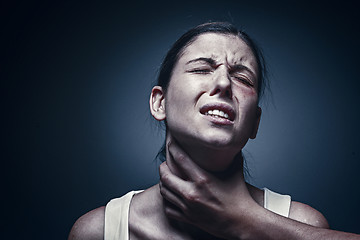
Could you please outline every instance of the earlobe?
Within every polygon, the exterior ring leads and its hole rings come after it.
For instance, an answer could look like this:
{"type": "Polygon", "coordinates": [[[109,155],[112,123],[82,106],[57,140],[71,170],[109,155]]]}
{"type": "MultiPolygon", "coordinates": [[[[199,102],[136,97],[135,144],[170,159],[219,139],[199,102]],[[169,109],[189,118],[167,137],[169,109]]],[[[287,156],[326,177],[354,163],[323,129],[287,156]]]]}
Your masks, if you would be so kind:
{"type": "Polygon", "coordinates": [[[164,93],[162,87],[158,86],[156,86],[152,89],[149,103],[150,105],[150,110],[152,115],[156,120],[160,121],[165,120],[166,116],[165,107],[165,98],[164,93]]]}
{"type": "Polygon", "coordinates": [[[258,131],[261,117],[262,111],[262,109],[258,106],[257,105],[256,114],[256,122],[251,136],[250,137],[251,139],[255,139],[258,131]]]}

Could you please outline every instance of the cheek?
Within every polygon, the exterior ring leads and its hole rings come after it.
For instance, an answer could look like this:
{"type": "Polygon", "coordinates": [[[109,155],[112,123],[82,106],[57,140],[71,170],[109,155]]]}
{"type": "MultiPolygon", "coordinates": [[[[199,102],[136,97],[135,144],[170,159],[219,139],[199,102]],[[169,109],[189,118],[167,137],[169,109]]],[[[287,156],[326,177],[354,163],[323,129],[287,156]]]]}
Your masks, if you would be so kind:
{"type": "Polygon", "coordinates": [[[207,85],[203,81],[199,81],[199,79],[189,77],[189,76],[180,75],[172,79],[169,86],[168,91],[166,96],[169,107],[177,106],[177,108],[181,109],[185,109],[190,106],[193,106],[201,94],[207,89],[207,85]]]}
{"type": "Polygon", "coordinates": [[[235,97],[239,107],[240,115],[240,121],[251,122],[256,118],[256,114],[258,103],[258,97],[257,93],[254,89],[243,87],[245,88],[243,88],[237,92],[235,97]]]}
{"type": "Polygon", "coordinates": [[[167,120],[172,122],[182,122],[186,118],[187,114],[183,114],[189,112],[189,106],[191,106],[189,92],[185,90],[182,88],[177,88],[176,89],[174,84],[174,88],[168,89],[168,90],[165,103],[166,115],[167,120]]]}
{"type": "Polygon", "coordinates": [[[235,97],[240,105],[244,105],[251,104],[249,105],[255,104],[257,105],[258,100],[258,96],[257,92],[254,88],[250,88],[245,86],[242,86],[235,89],[234,90],[235,97]]]}
{"type": "Polygon", "coordinates": [[[172,111],[176,110],[174,111],[182,110],[185,106],[184,101],[185,103],[188,99],[187,96],[187,92],[183,90],[185,89],[179,88],[171,88],[173,89],[169,89],[167,94],[166,97],[166,109],[172,112],[172,111]]]}

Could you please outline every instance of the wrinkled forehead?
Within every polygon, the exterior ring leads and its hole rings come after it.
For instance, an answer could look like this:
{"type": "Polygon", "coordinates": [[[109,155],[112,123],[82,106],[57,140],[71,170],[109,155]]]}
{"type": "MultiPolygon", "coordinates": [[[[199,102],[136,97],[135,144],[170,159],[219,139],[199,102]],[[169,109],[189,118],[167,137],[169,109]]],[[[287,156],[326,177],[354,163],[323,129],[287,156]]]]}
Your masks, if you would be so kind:
{"type": "Polygon", "coordinates": [[[217,63],[221,64],[236,65],[240,64],[245,66],[251,69],[254,73],[258,74],[258,66],[256,58],[251,49],[241,38],[235,35],[230,34],[214,33],[205,33],[200,35],[183,50],[178,61],[180,65],[181,64],[200,57],[210,58],[214,59],[217,63]]]}

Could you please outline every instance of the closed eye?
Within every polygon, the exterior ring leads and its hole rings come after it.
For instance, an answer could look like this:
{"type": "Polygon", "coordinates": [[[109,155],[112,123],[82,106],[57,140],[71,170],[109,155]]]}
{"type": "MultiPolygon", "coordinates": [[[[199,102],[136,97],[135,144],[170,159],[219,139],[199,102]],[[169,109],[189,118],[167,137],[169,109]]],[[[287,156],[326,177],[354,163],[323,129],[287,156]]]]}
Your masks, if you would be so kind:
{"type": "Polygon", "coordinates": [[[253,87],[254,87],[254,80],[256,76],[257,75],[254,75],[253,71],[247,67],[243,65],[236,65],[230,67],[229,72],[230,76],[236,80],[237,81],[246,85],[246,86],[253,87]]]}
{"type": "Polygon", "coordinates": [[[207,68],[201,68],[197,69],[199,68],[195,69],[189,70],[187,72],[191,73],[200,74],[207,74],[212,72],[212,70],[207,68]]]}
{"type": "Polygon", "coordinates": [[[251,81],[245,77],[234,76],[232,77],[236,79],[236,81],[238,81],[248,86],[253,87],[254,87],[254,84],[251,82],[253,81],[251,81]]]}

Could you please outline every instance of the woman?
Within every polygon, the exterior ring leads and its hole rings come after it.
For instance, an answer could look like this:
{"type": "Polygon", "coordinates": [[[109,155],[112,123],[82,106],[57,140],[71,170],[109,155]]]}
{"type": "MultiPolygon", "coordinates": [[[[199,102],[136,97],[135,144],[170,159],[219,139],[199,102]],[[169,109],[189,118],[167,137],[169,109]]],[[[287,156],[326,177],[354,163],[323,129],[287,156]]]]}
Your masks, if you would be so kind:
{"type": "MultiPolygon", "coordinates": [[[[215,22],[197,26],[181,36],[169,51],[161,67],[157,85],[152,90],[150,98],[150,112],[156,120],[166,122],[166,144],[163,149],[167,162],[161,166],[161,187],[156,185],[142,192],[130,192],[121,198],[112,200],[107,206],[96,209],[79,218],[71,231],[69,239],[204,239],[233,238],[234,228],[228,227],[229,217],[223,218],[220,209],[235,210],[233,218],[242,212],[249,214],[259,205],[279,215],[314,226],[328,228],[327,221],[318,211],[304,204],[292,201],[289,196],[277,194],[267,189],[262,190],[245,183],[243,172],[243,160],[241,151],[249,139],[254,139],[257,133],[261,115],[261,109],[258,104],[264,88],[264,66],[262,57],[251,39],[244,32],[238,31],[232,24],[215,22]],[[205,205],[197,204],[199,194],[209,190],[209,180],[200,178],[207,172],[217,179],[216,194],[231,196],[231,201],[221,202],[210,196],[205,205]],[[203,209],[214,209],[205,215],[201,214],[203,209]],[[184,205],[184,198],[195,204],[184,205]],[[179,184],[173,189],[174,177],[179,184]],[[187,184],[190,179],[197,184],[187,184]]],[[[249,223],[242,223],[242,228],[251,228],[249,223]]]]}

